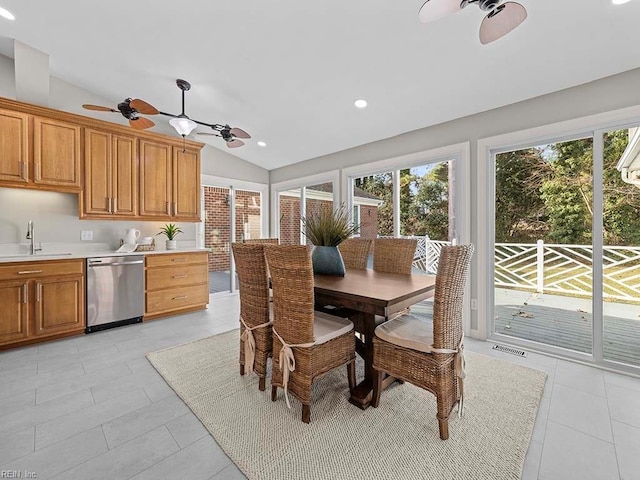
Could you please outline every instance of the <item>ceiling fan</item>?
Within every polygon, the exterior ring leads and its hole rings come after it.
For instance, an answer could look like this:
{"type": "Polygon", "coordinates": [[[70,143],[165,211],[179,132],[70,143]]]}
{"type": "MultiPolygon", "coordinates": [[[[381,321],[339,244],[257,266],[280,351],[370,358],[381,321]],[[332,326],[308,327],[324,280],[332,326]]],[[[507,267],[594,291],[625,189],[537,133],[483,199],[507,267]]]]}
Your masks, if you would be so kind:
{"type": "Polygon", "coordinates": [[[143,130],[155,126],[154,122],[146,118],[138,116],[141,114],[154,115],[160,113],[157,109],[144,101],[137,99],[126,98],[125,100],[117,105],[117,109],[107,107],[88,104],[81,105],[86,109],[96,111],[106,111],[110,112],[121,113],[124,117],[128,119],[131,127],[139,130],[143,130]]]}
{"type": "Polygon", "coordinates": [[[86,104],[82,107],[89,110],[101,111],[120,112],[125,118],[129,119],[130,126],[139,129],[144,129],[149,128],[155,125],[153,121],[139,116],[140,114],[149,115],[156,115],[158,114],[171,117],[170,123],[183,138],[190,134],[199,125],[205,126],[214,130],[214,133],[205,133],[197,132],[201,135],[212,135],[221,137],[225,141],[228,148],[237,148],[245,144],[241,139],[248,139],[252,137],[245,131],[239,128],[232,128],[228,125],[212,123],[212,124],[190,119],[185,113],[185,92],[191,89],[191,85],[188,81],[181,79],[177,79],[176,84],[182,93],[182,112],[178,115],[161,111],[143,100],[127,98],[126,100],[118,104],[117,109],[106,107],[86,104]]]}
{"type": "Polygon", "coordinates": [[[455,13],[472,4],[476,4],[483,11],[488,12],[481,24],[479,33],[480,41],[483,45],[490,43],[508,34],[523,22],[527,17],[527,12],[524,6],[511,0],[502,4],[502,0],[427,0],[422,6],[418,15],[421,23],[429,23],[455,13]]]}

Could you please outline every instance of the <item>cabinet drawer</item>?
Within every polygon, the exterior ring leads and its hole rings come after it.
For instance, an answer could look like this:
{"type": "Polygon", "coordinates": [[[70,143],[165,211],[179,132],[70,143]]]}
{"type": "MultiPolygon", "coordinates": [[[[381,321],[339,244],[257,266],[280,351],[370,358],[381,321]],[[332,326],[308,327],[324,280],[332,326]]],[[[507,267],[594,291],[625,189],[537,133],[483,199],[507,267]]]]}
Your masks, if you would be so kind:
{"type": "Polygon", "coordinates": [[[78,274],[84,274],[84,260],[63,260],[61,261],[53,260],[42,262],[27,262],[4,264],[0,267],[0,280],[7,279],[22,279],[37,278],[47,276],[52,276],[78,274]]]}
{"type": "Polygon", "coordinates": [[[167,267],[149,269],[146,273],[146,287],[148,291],[170,288],[173,289],[177,287],[206,283],[208,280],[208,269],[206,264],[189,264],[185,265],[178,265],[167,267]]]}
{"type": "Polygon", "coordinates": [[[208,252],[195,252],[193,253],[171,254],[154,254],[146,256],[146,263],[147,267],[166,266],[171,266],[192,263],[207,263],[208,259],[208,252]]]}
{"type": "Polygon", "coordinates": [[[195,306],[204,305],[208,303],[209,297],[208,286],[205,282],[205,284],[171,289],[170,291],[147,292],[146,297],[146,313],[152,314],[195,306]]]}

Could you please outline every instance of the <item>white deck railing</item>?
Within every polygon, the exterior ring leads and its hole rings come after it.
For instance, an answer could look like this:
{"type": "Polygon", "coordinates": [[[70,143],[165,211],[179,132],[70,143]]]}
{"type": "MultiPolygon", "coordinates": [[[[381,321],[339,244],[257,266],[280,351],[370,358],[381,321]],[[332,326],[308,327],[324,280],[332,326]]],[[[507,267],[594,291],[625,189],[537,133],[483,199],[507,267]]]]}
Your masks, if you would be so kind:
{"type": "MultiPolygon", "coordinates": [[[[495,248],[495,286],[522,289],[542,293],[568,294],[578,296],[591,297],[593,281],[592,274],[593,248],[589,245],[546,244],[540,239],[536,244],[512,243],[496,243],[495,248]]],[[[604,246],[602,263],[603,267],[603,296],[609,300],[624,300],[636,303],[640,302],[640,247],[618,246],[604,246]]],[[[441,247],[451,243],[431,240],[427,237],[408,237],[419,239],[413,263],[414,268],[426,273],[436,274],[441,247]]]]}

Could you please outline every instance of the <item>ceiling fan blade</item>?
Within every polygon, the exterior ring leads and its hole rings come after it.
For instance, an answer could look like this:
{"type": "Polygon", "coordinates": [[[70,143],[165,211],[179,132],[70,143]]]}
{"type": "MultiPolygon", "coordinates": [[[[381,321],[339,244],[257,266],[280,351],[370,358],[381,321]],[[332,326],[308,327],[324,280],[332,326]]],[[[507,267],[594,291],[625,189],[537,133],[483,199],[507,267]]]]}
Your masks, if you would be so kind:
{"type": "Polygon", "coordinates": [[[158,109],[146,102],[142,100],[138,99],[134,99],[130,101],[130,106],[142,114],[149,115],[156,115],[160,113],[158,109]]]}
{"type": "Polygon", "coordinates": [[[155,124],[154,122],[148,119],[140,117],[137,117],[139,118],[129,120],[129,123],[132,128],[140,130],[143,130],[154,126],[155,124]]]}
{"type": "Polygon", "coordinates": [[[88,104],[83,104],[82,107],[88,110],[99,111],[117,112],[118,111],[114,109],[109,107],[100,106],[88,104]]]}
{"type": "Polygon", "coordinates": [[[483,45],[490,43],[508,34],[527,19],[527,11],[521,4],[514,2],[506,2],[495,9],[486,16],[482,22],[479,33],[480,41],[483,45]]]}
{"type": "Polygon", "coordinates": [[[418,16],[420,23],[429,23],[440,19],[444,17],[455,13],[461,10],[462,0],[427,0],[422,6],[419,12],[418,16]]]}
{"type": "Polygon", "coordinates": [[[237,138],[248,139],[252,137],[245,131],[239,128],[230,128],[230,133],[237,138]]]}
{"type": "Polygon", "coordinates": [[[226,143],[228,148],[235,148],[243,146],[245,144],[243,141],[236,139],[232,139],[234,140],[229,141],[226,143]]]}

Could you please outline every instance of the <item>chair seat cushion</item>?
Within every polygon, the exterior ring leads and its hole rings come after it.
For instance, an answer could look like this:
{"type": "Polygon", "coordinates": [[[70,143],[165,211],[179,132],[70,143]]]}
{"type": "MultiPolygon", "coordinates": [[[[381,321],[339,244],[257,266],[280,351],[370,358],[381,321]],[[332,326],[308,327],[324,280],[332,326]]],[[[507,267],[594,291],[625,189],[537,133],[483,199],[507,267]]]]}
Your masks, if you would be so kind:
{"type": "Polygon", "coordinates": [[[353,330],[353,323],[349,320],[338,317],[321,312],[315,311],[314,328],[314,337],[317,344],[321,344],[340,336],[353,330]]]}
{"type": "Polygon", "coordinates": [[[432,351],[433,339],[433,324],[431,318],[425,319],[419,318],[411,314],[407,314],[381,324],[375,330],[375,334],[379,339],[398,346],[422,352],[428,353],[432,351]]]}

